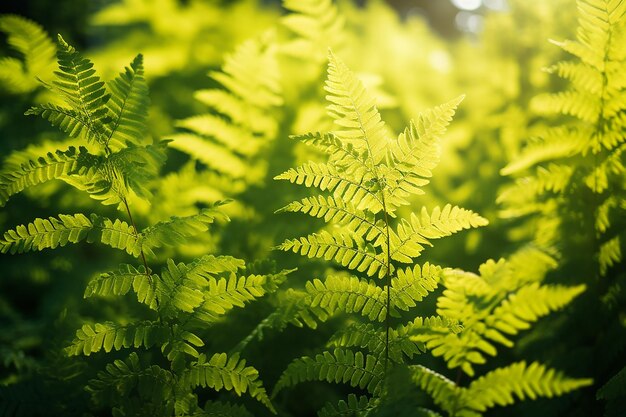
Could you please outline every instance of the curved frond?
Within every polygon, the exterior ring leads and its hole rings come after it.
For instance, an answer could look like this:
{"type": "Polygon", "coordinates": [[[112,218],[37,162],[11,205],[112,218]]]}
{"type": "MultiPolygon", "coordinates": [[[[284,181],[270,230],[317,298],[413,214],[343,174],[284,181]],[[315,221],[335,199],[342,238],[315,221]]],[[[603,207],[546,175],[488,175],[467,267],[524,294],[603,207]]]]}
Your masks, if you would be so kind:
{"type": "Polygon", "coordinates": [[[81,156],[86,154],[87,150],[82,146],[78,150],[72,146],[65,151],[57,150],[54,152],[49,152],[42,156],[34,158],[34,155],[23,155],[29,159],[21,163],[19,167],[7,166],[0,174],[0,207],[4,206],[10,197],[30,187],[55,179],[66,180],[68,176],[79,173],[81,156]]]}
{"type": "Polygon", "coordinates": [[[118,270],[100,274],[89,281],[84,293],[84,297],[103,296],[107,296],[111,295],[118,296],[124,295],[133,290],[136,294],[138,301],[147,304],[151,309],[156,309],[156,295],[153,283],[158,280],[158,276],[154,274],[149,274],[143,265],[136,267],[126,264],[121,264],[118,270]]]}
{"type": "Polygon", "coordinates": [[[412,381],[420,388],[429,394],[435,403],[445,411],[451,415],[455,415],[458,399],[462,394],[461,390],[457,387],[455,383],[444,376],[421,365],[410,365],[409,369],[412,381]]]}
{"type": "Polygon", "coordinates": [[[591,385],[592,379],[581,379],[569,378],[559,372],[536,363],[528,365],[524,362],[519,362],[506,367],[497,369],[472,382],[467,389],[466,403],[469,408],[482,412],[497,405],[502,406],[512,404],[515,396],[522,400],[526,398],[534,399],[538,397],[551,397],[563,394],[585,386],[591,385]]]}
{"type": "Polygon", "coordinates": [[[143,57],[140,53],[125,70],[107,84],[111,92],[111,97],[107,104],[111,117],[110,126],[105,145],[115,150],[124,148],[128,142],[138,146],[143,143],[146,120],[148,115],[149,99],[148,87],[144,78],[143,57]]]}
{"type": "Polygon", "coordinates": [[[113,350],[119,350],[132,347],[136,348],[143,347],[147,349],[155,345],[163,343],[168,339],[169,333],[169,329],[163,325],[155,322],[147,321],[125,325],[120,325],[112,322],[98,323],[94,325],[84,324],[81,329],[77,330],[75,338],[70,345],[65,350],[69,356],[83,355],[88,356],[92,353],[102,351],[109,352],[113,350]]]}
{"type": "Polygon", "coordinates": [[[246,366],[246,361],[239,358],[239,354],[234,354],[229,357],[226,353],[216,353],[209,360],[205,355],[201,355],[196,362],[192,363],[188,369],[186,369],[181,377],[181,384],[193,387],[201,386],[211,388],[217,391],[224,389],[235,392],[239,396],[246,392],[252,397],[262,403],[271,411],[275,414],[275,410],[271,403],[266,391],[258,377],[258,371],[254,368],[250,366],[246,366]]]}
{"type": "Polygon", "coordinates": [[[291,362],[281,376],[272,393],[272,397],[285,388],[306,381],[325,381],[333,383],[344,383],[366,390],[375,395],[380,392],[384,375],[383,364],[375,357],[371,355],[365,355],[359,351],[355,352],[349,350],[337,348],[332,353],[327,351],[312,358],[308,357],[302,357],[291,362]]]}

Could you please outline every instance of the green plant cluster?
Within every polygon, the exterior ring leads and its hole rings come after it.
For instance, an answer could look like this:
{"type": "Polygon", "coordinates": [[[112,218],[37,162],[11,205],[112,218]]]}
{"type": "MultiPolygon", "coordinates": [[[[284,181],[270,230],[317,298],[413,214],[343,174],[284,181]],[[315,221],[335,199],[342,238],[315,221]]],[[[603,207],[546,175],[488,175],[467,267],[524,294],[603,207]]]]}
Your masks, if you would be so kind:
{"type": "Polygon", "coordinates": [[[233,2],[124,0],[99,7],[89,24],[99,46],[75,48],[71,32],[53,39],[40,24],[18,15],[0,15],[0,29],[7,37],[0,68],[0,150],[0,416],[391,416],[470,417],[507,415],[623,416],[626,411],[626,270],[622,256],[626,239],[626,0],[508,1],[506,9],[473,15],[484,24],[472,38],[442,39],[418,15],[401,19],[383,2],[284,0],[281,7],[251,0],[233,2]]]}

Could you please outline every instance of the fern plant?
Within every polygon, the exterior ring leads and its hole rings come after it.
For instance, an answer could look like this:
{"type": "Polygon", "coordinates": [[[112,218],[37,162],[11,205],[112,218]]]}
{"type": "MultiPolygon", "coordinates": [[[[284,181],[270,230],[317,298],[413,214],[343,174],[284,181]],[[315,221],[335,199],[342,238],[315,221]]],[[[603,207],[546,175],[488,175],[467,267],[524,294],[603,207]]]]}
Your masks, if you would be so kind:
{"type": "MultiPolygon", "coordinates": [[[[130,211],[133,198],[150,199],[149,183],[157,177],[160,165],[165,159],[165,142],[146,144],[144,133],[148,108],[148,89],[143,76],[142,55],[137,56],[126,70],[108,84],[101,81],[91,63],[59,36],[58,69],[53,82],[45,85],[65,100],[65,105],[43,104],[31,108],[26,114],[39,115],[82,143],[78,149],[71,147],[5,168],[0,178],[0,202],[4,205],[9,198],[27,188],[56,179],[62,180],[106,205],[114,204],[128,216],[129,222],[92,213],[59,214],[46,219],[40,218],[5,232],[0,240],[0,252],[13,254],[61,247],[71,243],[98,242],[130,254],[135,262],[122,264],[115,270],[95,276],[87,285],[84,297],[122,296],[132,292],[144,307],[143,317],[83,324],[65,351],[68,356],[87,356],[132,348],[127,358],[114,360],[86,386],[96,408],[112,407],[114,415],[169,415],[185,413],[211,416],[212,404],[203,409],[197,405],[196,387],[233,391],[238,395],[247,393],[273,411],[273,407],[254,367],[248,366],[237,352],[212,354],[201,350],[207,335],[201,332],[223,318],[227,312],[275,290],[289,271],[262,275],[246,268],[242,261],[233,257],[206,255],[185,263],[168,259],[159,274],[149,267],[148,260],[154,259],[157,248],[179,245],[192,237],[205,232],[213,222],[227,217],[219,211],[224,202],[218,202],[190,216],[173,217],[141,229],[137,228],[130,211]],[[160,350],[164,360],[155,360],[154,349],[160,350]]],[[[233,415],[242,414],[241,409],[218,404],[215,409],[233,410],[233,415]]]]}
{"type": "MultiPolygon", "coordinates": [[[[274,396],[285,388],[303,381],[316,380],[348,384],[368,391],[375,403],[383,395],[387,372],[395,365],[421,352],[420,343],[408,341],[410,331],[438,331],[443,334],[458,331],[456,322],[436,317],[418,317],[408,324],[396,328],[391,319],[414,307],[439,284],[443,268],[427,263],[418,265],[413,262],[433,240],[462,230],[485,225],[487,221],[473,212],[449,205],[429,211],[425,208],[406,219],[397,217],[397,209],[408,204],[407,197],[421,194],[439,160],[441,137],[462,97],[423,113],[396,140],[390,137],[372,99],[354,74],[330,52],[326,87],[329,112],[338,130],[324,133],[309,133],[296,138],[330,155],[327,163],[309,162],[280,174],[276,178],[330,192],[328,196],[314,196],[290,203],[279,211],[304,213],[332,223],[327,230],[283,242],[277,249],[334,261],[347,270],[328,276],[324,281],[317,279],[307,282],[305,291],[293,293],[283,320],[312,325],[340,312],[357,314],[366,319],[366,323],[358,323],[332,338],[330,345],[336,348],[314,356],[296,359],[286,369],[274,389],[274,396]]],[[[339,408],[369,407],[370,400],[353,398],[339,408]]]]}
{"type": "Polygon", "coordinates": [[[480,275],[456,270],[444,270],[443,284],[446,288],[437,301],[437,313],[450,320],[457,320],[464,326],[460,332],[439,338],[417,334],[409,336],[411,340],[424,343],[434,356],[443,357],[450,369],[459,368],[455,381],[420,365],[410,366],[411,378],[418,387],[427,392],[438,406],[450,416],[479,416],[489,408],[513,404],[518,399],[558,396],[591,384],[593,380],[567,377],[562,373],[536,362],[529,363],[523,361],[495,369],[474,380],[475,367],[487,362],[486,357],[497,355],[496,344],[513,348],[512,337],[529,328],[538,319],[564,307],[585,290],[585,285],[569,287],[542,283],[547,272],[558,266],[554,259],[536,248],[528,247],[517,252],[507,260],[489,261],[480,266],[480,275]],[[460,384],[463,374],[473,378],[466,388],[460,384]]]}
{"type": "MultiPolygon", "coordinates": [[[[213,71],[208,74],[224,87],[199,90],[195,95],[196,99],[209,108],[208,112],[178,121],[176,125],[186,132],[171,135],[172,141],[170,146],[189,155],[192,159],[192,166],[197,160],[204,168],[197,173],[207,188],[200,196],[211,196],[214,201],[242,193],[248,186],[259,183],[264,177],[266,166],[260,159],[263,149],[267,147],[269,141],[275,138],[278,126],[276,109],[282,104],[280,77],[273,36],[270,32],[264,36],[247,41],[240,45],[233,54],[227,56],[221,71],[213,71]]],[[[178,203],[190,205],[186,200],[178,203]]]]}
{"type": "Polygon", "coordinates": [[[610,267],[621,262],[621,245],[623,228],[619,218],[624,209],[624,170],[622,157],[625,147],[623,138],[624,124],[623,116],[626,106],[624,98],[625,61],[626,57],[622,47],[625,39],[626,5],[623,1],[578,0],[579,22],[577,41],[554,42],[577,59],[559,62],[548,68],[549,72],[557,75],[570,83],[567,91],[537,96],[533,103],[535,109],[544,114],[572,116],[575,120],[556,127],[547,128],[537,139],[530,143],[522,154],[501,171],[506,175],[528,173],[500,195],[500,201],[504,206],[504,215],[517,217],[535,213],[538,224],[534,239],[543,246],[559,246],[560,230],[569,226],[571,222],[583,222],[583,226],[592,238],[591,247],[597,259],[599,276],[606,275],[610,267]],[[584,202],[585,207],[579,207],[579,202],[584,202]]]}

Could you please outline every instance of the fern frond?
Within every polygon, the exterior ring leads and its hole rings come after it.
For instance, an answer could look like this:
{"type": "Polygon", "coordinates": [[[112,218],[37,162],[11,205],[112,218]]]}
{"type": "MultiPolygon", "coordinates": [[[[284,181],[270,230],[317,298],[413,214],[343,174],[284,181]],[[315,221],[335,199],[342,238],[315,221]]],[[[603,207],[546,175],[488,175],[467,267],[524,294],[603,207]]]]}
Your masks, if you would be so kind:
{"type": "Polygon", "coordinates": [[[427,262],[421,267],[416,264],[413,268],[397,269],[397,277],[391,279],[390,300],[392,308],[396,308],[406,311],[410,308],[415,307],[416,303],[420,301],[436,288],[441,279],[442,273],[442,268],[438,266],[432,265],[427,262]]]}
{"type": "Polygon", "coordinates": [[[233,272],[228,277],[217,279],[213,277],[209,277],[208,282],[208,288],[204,289],[202,305],[194,312],[194,317],[208,323],[213,322],[235,307],[244,307],[246,302],[252,301],[263,296],[277,288],[276,284],[283,281],[286,274],[292,271],[282,271],[281,273],[273,275],[257,275],[253,274],[246,276],[237,277],[233,272]]]}
{"type": "Polygon", "coordinates": [[[205,280],[190,278],[186,273],[188,268],[183,264],[175,264],[173,260],[168,259],[166,268],[162,270],[160,279],[158,279],[156,288],[159,310],[167,316],[174,316],[177,310],[187,312],[191,312],[202,303],[204,297],[200,289],[205,280]]]}
{"type": "Polygon", "coordinates": [[[183,217],[172,216],[169,220],[159,222],[142,230],[142,242],[144,251],[148,253],[152,253],[152,249],[164,246],[174,246],[186,242],[188,238],[203,232],[217,219],[227,219],[228,217],[216,209],[228,201],[221,201],[215,203],[212,207],[202,209],[199,214],[183,217]]]}
{"type": "Polygon", "coordinates": [[[333,222],[353,230],[356,235],[363,236],[367,241],[371,241],[376,248],[386,243],[383,237],[385,233],[384,224],[381,220],[376,220],[374,215],[368,211],[359,210],[351,202],[345,202],[341,199],[330,196],[326,197],[322,196],[306,197],[299,201],[295,201],[276,211],[276,213],[283,212],[302,212],[308,214],[313,217],[322,218],[329,223],[333,222]]]}
{"type": "Polygon", "coordinates": [[[279,180],[287,180],[292,183],[299,184],[303,184],[307,187],[313,186],[318,188],[323,191],[326,190],[333,191],[334,197],[345,201],[351,201],[354,206],[360,210],[367,210],[375,214],[379,212],[383,209],[383,203],[381,198],[376,191],[375,184],[375,177],[366,172],[353,170],[348,176],[332,164],[328,164],[312,162],[308,162],[296,168],[292,168],[273,178],[279,180]]]}
{"type": "Polygon", "coordinates": [[[144,399],[158,398],[163,399],[170,397],[174,388],[174,377],[171,372],[154,365],[143,368],[136,352],[131,352],[127,359],[123,360],[117,359],[112,363],[107,364],[104,371],[98,372],[97,378],[89,380],[86,390],[90,393],[93,399],[100,402],[111,397],[121,399],[131,396],[135,391],[144,399]]]}
{"type": "Polygon", "coordinates": [[[0,207],[4,206],[10,197],[30,187],[55,179],[67,180],[67,177],[78,173],[81,166],[79,162],[81,158],[81,154],[86,154],[87,150],[82,146],[78,150],[72,146],[65,151],[57,150],[54,152],[49,152],[42,156],[33,159],[30,154],[28,160],[20,163],[19,167],[15,167],[8,164],[0,174],[0,207]]]}
{"type": "Polygon", "coordinates": [[[228,403],[213,401],[207,401],[203,409],[204,413],[200,416],[213,417],[255,417],[242,405],[228,403]]]}
{"type": "Polygon", "coordinates": [[[229,391],[234,390],[237,395],[241,395],[246,392],[253,398],[259,401],[275,414],[276,412],[261,382],[258,378],[258,371],[254,368],[250,366],[245,366],[247,361],[239,358],[239,354],[234,354],[229,357],[226,353],[216,353],[208,360],[205,355],[200,355],[197,361],[191,364],[181,377],[181,384],[189,386],[193,388],[199,386],[212,388],[217,391],[224,389],[229,391]]]}
{"type": "Polygon", "coordinates": [[[367,416],[369,412],[375,410],[378,405],[378,400],[374,398],[369,398],[366,396],[362,396],[358,397],[353,394],[349,394],[347,401],[340,400],[336,406],[328,402],[323,408],[318,411],[318,417],[339,417],[362,416],[367,416]]]}
{"type": "Polygon", "coordinates": [[[52,105],[35,106],[25,113],[28,114],[40,115],[73,137],[84,135],[88,141],[94,141],[106,147],[107,125],[111,116],[106,104],[110,97],[106,90],[105,85],[96,74],[92,63],[87,59],[83,57],[59,35],[58,41],[59,47],[57,55],[59,66],[59,71],[55,71],[56,78],[49,87],[59,92],[70,107],[66,108],[52,105]]]}
{"type": "Polygon", "coordinates": [[[185,152],[212,169],[222,174],[228,175],[234,178],[243,178],[247,172],[247,165],[243,159],[217,144],[205,140],[199,136],[186,133],[182,133],[169,136],[172,140],[170,147],[185,152]]]}
{"type": "Polygon", "coordinates": [[[313,280],[306,283],[306,290],[310,297],[309,307],[319,307],[325,310],[329,315],[333,315],[338,311],[342,311],[348,313],[357,313],[372,320],[382,321],[385,319],[387,310],[386,301],[386,294],[383,288],[378,286],[372,281],[362,280],[354,276],[342,275],[330,276],[323,282],[318,279],[313,280]]]}
{"type": "Polygon", "coordinates": [[[472,382],[467,389],[465,399],[467,407],[482,412],[496,405],[504,406],[514,403],[514,395],[522,400],[526,398],[534,399],[538,397],[552,397],[556,395],[560,395],[591,384],[592,379],[577,379],[565,377],[562,373],[546,367],[535,362],[529,365],[524,362],[519,362],[506,367],[497,369],[472,382]]]}
{"type": "Polygon", "coordinates": [[[387,267],[383,258],[382,254],[375,252],[374,248],[370,245],[363,247],[359,247],[358,243],[347,234],[342,234],[335,236],[325,231],[318,233],[314,233],[298,239],[287,240],[277,247],[277,249],[299,253],[304,256],[322,258],[329,260],[333,259],[338,263],[350,269],[362,272],[366,272],[369,277],[378,274],[379,277],[384,277],[387,271],[387,267]]]}
{"type": "Polygon", "coordinates": [[[345,19],[338,11],[332,0],[283,0],[283,7],[292,13],[282,18],[282,24],[295,34],[295,39],[289,41],[283,46],[283,50],[290,55],[319,62],[324,60],[329,47],[334,49],[340,48],[344,41],[345,37],[343,30],[345,23],[345,19]]]}
{"type": "Polygon", "coordinates": [[[389,153],[391,161],[386,202],[391,210],[408,203],[405,199],[411,195],[424,193],[422,188],[429,183],[432,176],[432,171],[439,163],[441,152],[440,140],[455,113],[457,107],[465,96],[461,96],[449,102],[418,115],[417,122],[411,121],[409,126],[401,133],[396,141],[391,142],[389,153]]]}
{"type": "Polygon", "coordinates": [[[402,219],[397,229],[397,233],[390,236],[390,257],[395,260],[406,263],[412,263],[414,258],[419,256],[426,245],[432,246],[429,240],[447,236],[462,230],[487,225],[488,221],[472,211],[448,204],[442,209],[435,207],[429,216],[424,206],[419,217],[412,213],[409,221],[402,219]]]}
{"type": "MultiPolygon", "coordinates": [[[[522,330],[530,328],[530,324],[553,311],[561,309],[585,290],[585,286],[565,287],[557,285],[548,285],[540,286],[537,282],[523,287],[503,301],[493,312],[490,316],[485,319],[485,324],[499,333],[502,332],[513,336],[522,330]]],[[[500,335],[496,336],[493,332],[487,332],[484,336],[502,344],[506,339],[500,335]]],[[[510,342],[505,345],[510,347],[514,344],[510,342]]]]}
{"type": "Polygon", "coordinates": [[[48,219],[37,219],[27,225],[21,225],[11,230],[5,232],[0,242],[0,252],[5,253],[9,252],[12,254],[48,248],[62,247],[69,243],[77,243],[88,238],[90,233],[94,226],[91,220],[81,213],[74,215],[59,215],[58,218],[51,217],[48,219]]]}
{"type": "Polygon", "coordinates": [[[125,70],[107,84],[111,92],[110,100],[106,103],[111,115],[110,128],[104,145],[115,151],[124,148],[128,142],[137,145],[142,144],[146,121],[148,116],[149,98],[148,86],[144,78],[143,57],[140,53],[125,70]]]}
{"type": "Polygon", "coordinates": [[[40,25],[28,19],[15,15],[1,15],[0,20],[0,31],[6,34],[8,44],[23,56],[23,62],[17,59],[9,57],[0,58],[0,81],[2,81],[2,87],[13,93],[23,93],[34,90],[37,86],[36,77],[48,78],[48,72],[52,72],[56,50],[55,45],[40,25]]]}
{"type": "Polygon", "coordinates": [[[153,283],[158,280],[158,276],[154,274],[150,275],[145,269],[143,265],[136,267],[126,264],[121,264],[118,270],[100,274],[89,281],[84,293],[84,297],[103,296],[108,296],[110,295],[119,296],[127,294],[131,289],[135,292],[139,302],[147,304],[151,309],[156,309],[156,295],[153,283]]]}
{"type": "Polygon", "coordinates": [[[435,403],[445,411],[451,415],[455,415],[456,407],[456,403],[462,394],[461,390],[457,387],[455,383],[444,376],[431,370],[421,365],[410,365],[409,369],[412,381],[420,388],[429,394],[435,403]]]}
{"type": "Polygon", "coordinates": [[[346,383],[354,387],[364,389],[375,395],[380,392],[384,375],[383,364],[375,357],[371,355],[365,355],[359,351],[355,352],[349,350],[337,348],[332,353],[327,351],[312,358],[306,356],[292,361],[282,375],[273,390],[272,397],[276,396],[282,389],[307,381],[324,381],[338,383],[346,383]]]}
{"type": "Polygon", "coordinates": [[[344,142],[353,144],[357,151],[367,152],[368,159],[371,159],[370,166],[373,171],[373,164],[377,164],[385,158],[385,151],[391,140],[386,136],[387,131],[373,100],[369,95],[362,84],[343,62],[338,60],[330,51],[329,55],[328,76],[326,83],[325,90],[329,93],[326,97],[331,104],[327,107],[329,114],[334,120],[336,125],[344,129],[333,131],[334,135],[344,142]]]}
{"type": "Polygon", "coordinates": [[[598,256],[600,265],[600,273],[603,277],[607,272],[610,267],[622,261],[622,254],[621,247],[620,238],[621,237],[617,236],[603,243],[600,247],[598,256]]]}
{"type": "Polygon", "coordinates": [[[70,345],[65,350],[69,356],[84,355],[88,356],[93,353],[103,350],[107,352],[124,348],[134,347],[136,348],[143,347],[147,349],[155,345],[163,343],[168,339],[170,329],[159,323],[147,321],[126,325],[120,325],[112,322],[98,323],[94,325],[84,324],[81,329],[77,330],[75,338],[70,345]]]}

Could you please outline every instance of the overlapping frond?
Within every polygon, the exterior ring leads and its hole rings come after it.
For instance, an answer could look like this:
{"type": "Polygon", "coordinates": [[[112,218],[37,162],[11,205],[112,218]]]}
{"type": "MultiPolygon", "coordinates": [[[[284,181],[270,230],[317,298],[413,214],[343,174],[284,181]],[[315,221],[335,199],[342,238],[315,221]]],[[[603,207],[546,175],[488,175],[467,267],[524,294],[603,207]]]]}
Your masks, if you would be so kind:
{"type": "MultiPolygon", "coordinates": [[[[486,362],[485,355],[494,356],[497,352],[494,342],[510,347],[514,344],[509,337],[529,328],[531,323],[552,312],[561,309],[586,289],[584,285],[569,287],[540,284],[541,280],[548,270],[554,267],[553,260],[536,249],[529,248],[512,257],[510,261],[487,262],[480,267],[481,276],[461,271],[445,271],[443,280],[446,289],[437,302],[437,312],[442,316],[459,321],[463,326],[463,330],[456,334],[445,334],[429,340],[423,340],[435,356],[443,356],[450,368],[459,367],[470,376],[474,374],[473,365],[486,362]]],[[[419,336],[413,340],[420,340],[419,336]]]]}
{"type": "Polygon", "coordinates": [[[436,404],[451,415],[456,415],[457,407],[455,404],[460,393],[460,389],[455,383],[444,376],[428,368],[421,365],[410,365],[409,369],[411,373],[411,379],[417,386],[427,392],[436,404]]]}
{"type": "Polygon", "coordinates": [[[365,355],[359,351],[355,352],[345,349],[337,348],[332,353],[327,351],[314,357],[302,357],[291,362],[281,376],[273,391],[272,397],[283,389],[301,382],[310,381],[325,381],[333,383],[343,383],[366,390],[373,394],[377,394],[381,391],[384,374],[383,364],[375,356],[365,355]]]}
{"type": "Polygon", "coordinates": [[[417,305],[416,303],[420,301],[430,293],[436,289],[442,277],[442,268],[427,262],[421,267],[416,264],[413,268],[397,269],[397,276],[391,280],[390,299],[392,308],[397,308],[405,311],[417,305]]]}
{"type": "Polygon", "coordinates": [[[7,35],[7,41],[10,46],[23,56],[23,61],[12,57],[0,57],[0,84],[2,88],[12,93],[24,93],[34,90],[38,85],[36,77],[47,78],[52,72],[56,50],[55,45],[40,25],[23,17],[15,15],[1,15],[0,20],[0,31],[7,35]]]}
{"type": "Polygon", "coordinates": [[[246,360],[240,359],[238,354],[228,356],[226,353],[216,353],[211,358],[201,355],[195,363],[194,361],[181,377],[181,384],[193,387],[199,386],[212,388],[217,391],[224,389],[230,391],[235,391],[236,395],[241,395],[246,392],[251,396],[263,404],[275,414],[275,409],[271,403],[266,391],[258,377],[258,372],[254,367],[246,366],[246,360]]]}
{"type": "Polygon", "coordinates": [[[106,365],[105,370],[98,372],[97,377],[90,380],[86,388],[96,402],[106,402],[111,398],[122,399],[127,398],[136,393],[145,400],[158,399],[166,399],[170,397],[174,389],[174,377],[171,372],[156,365],[145,367],[140,363],[139,357],[136,352],[131,352],[125,360],[117,359],[113,362],[106,365]]]}

